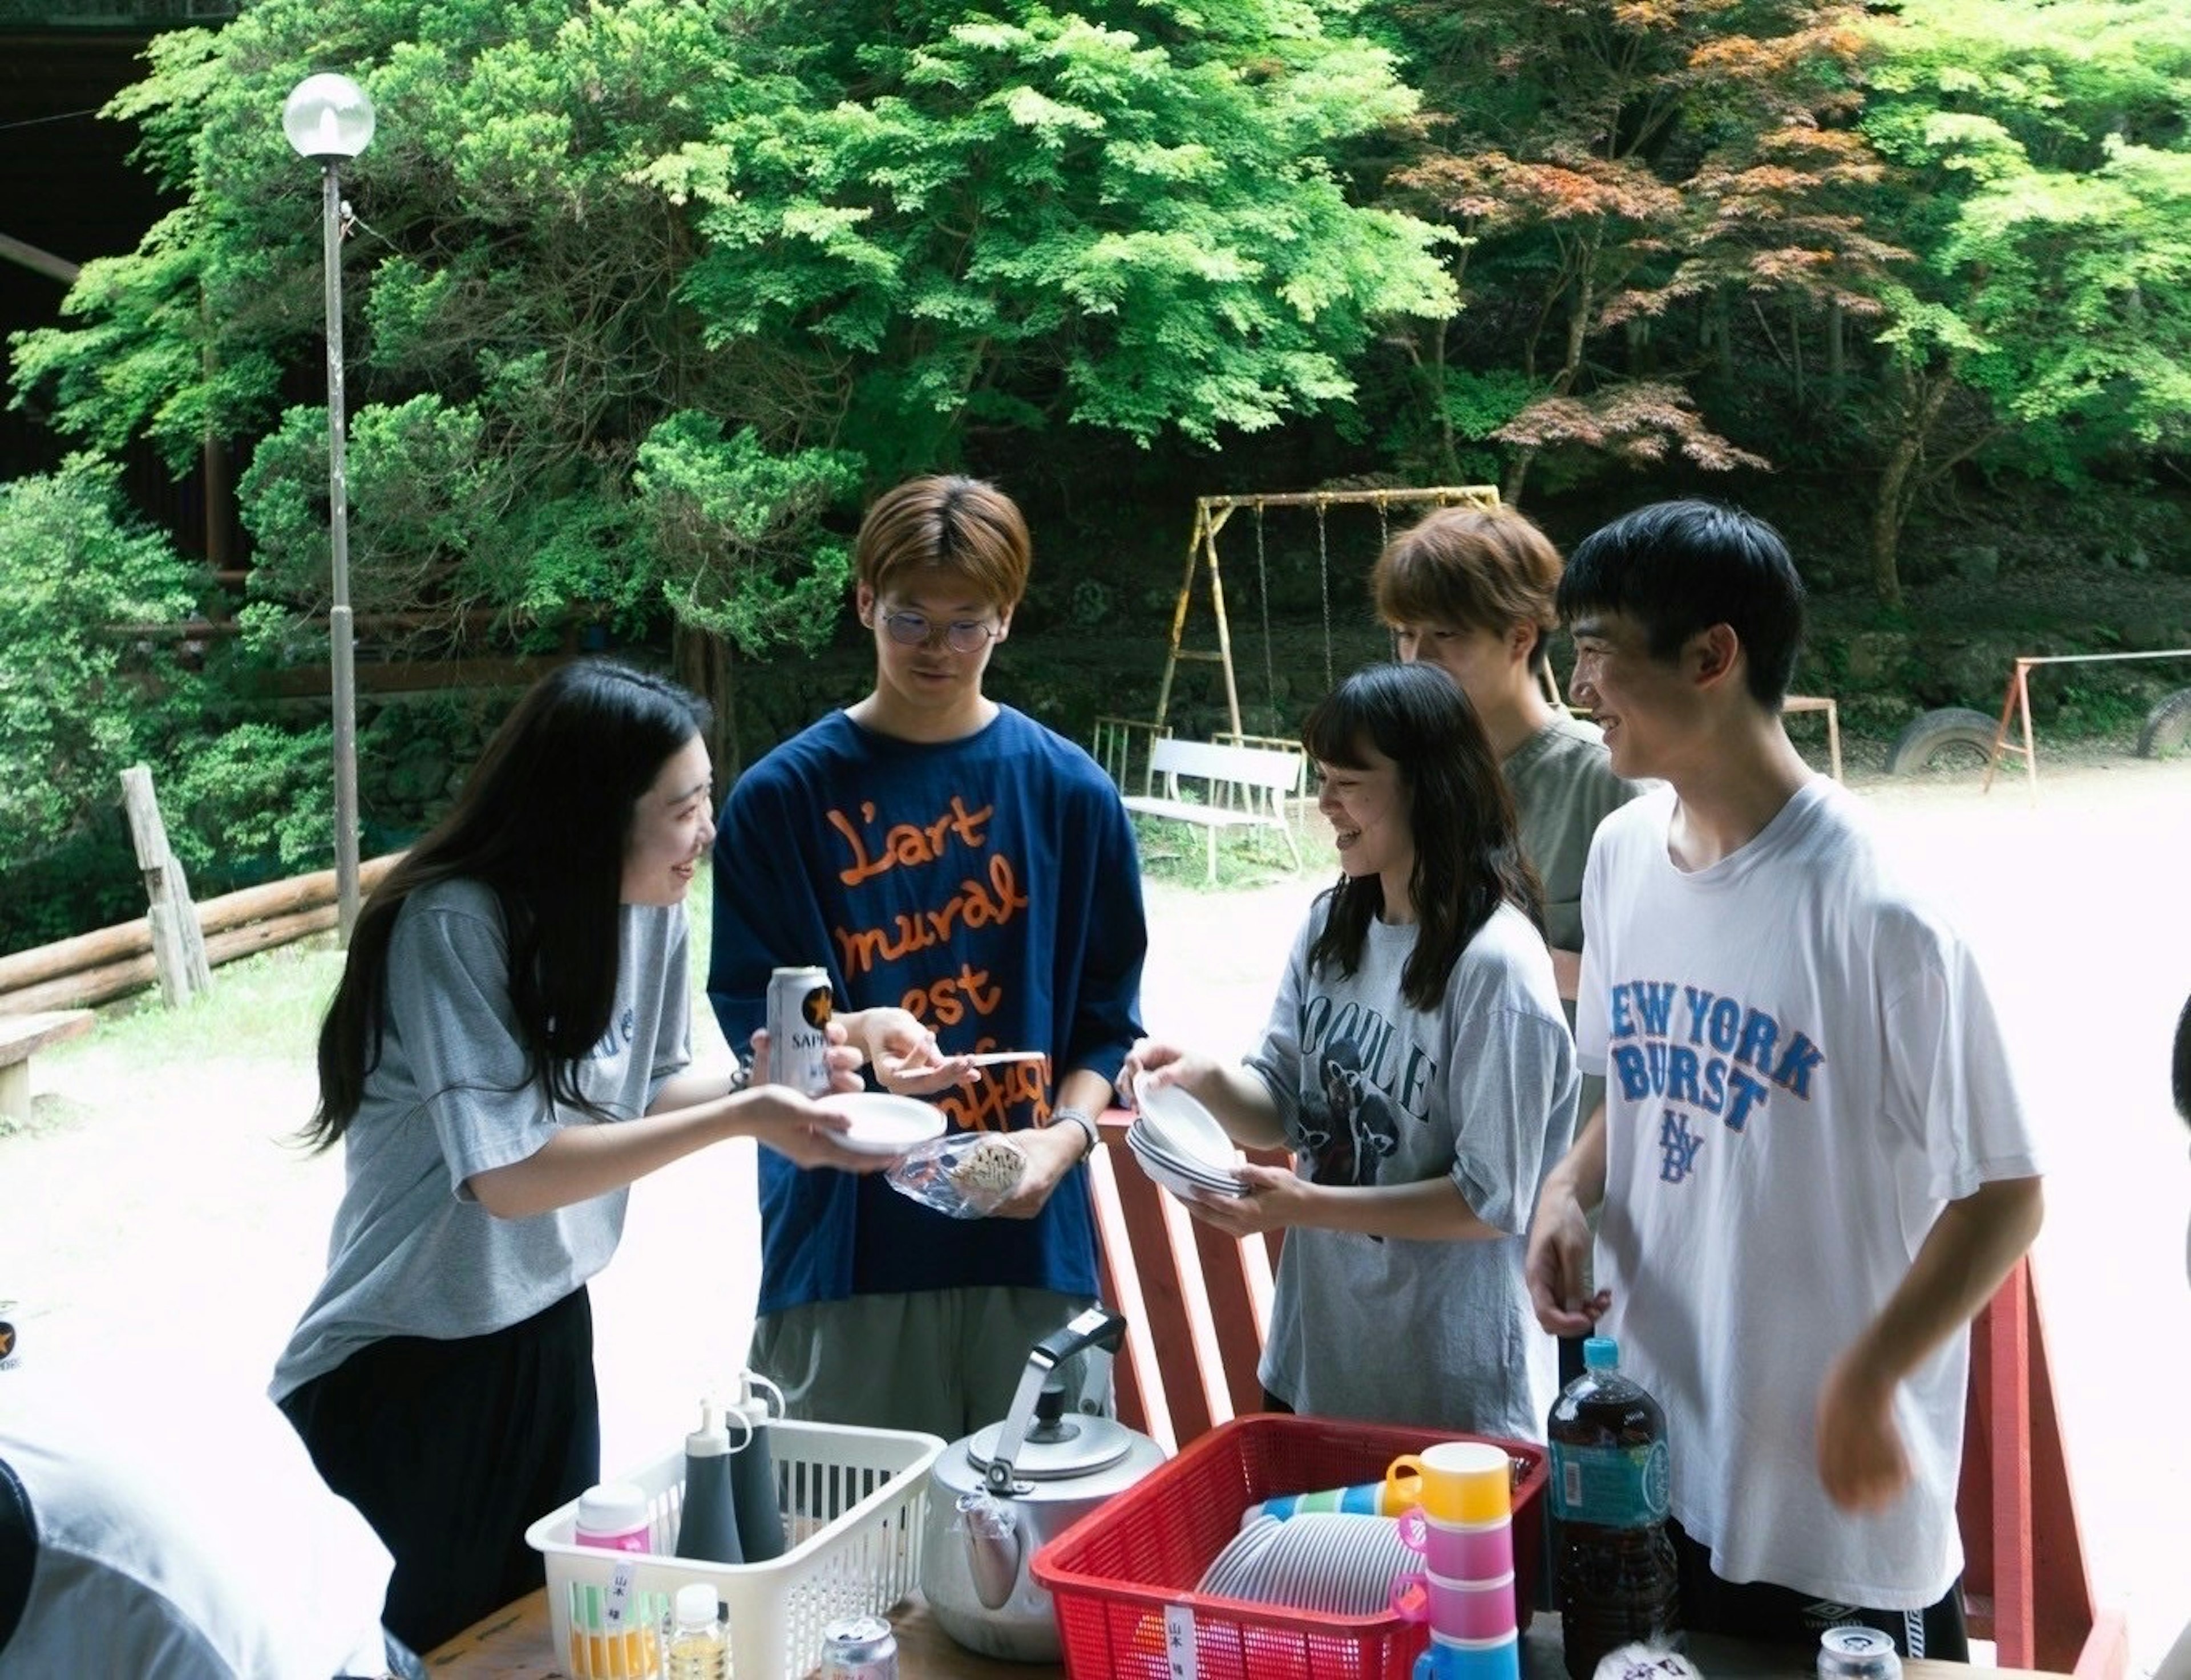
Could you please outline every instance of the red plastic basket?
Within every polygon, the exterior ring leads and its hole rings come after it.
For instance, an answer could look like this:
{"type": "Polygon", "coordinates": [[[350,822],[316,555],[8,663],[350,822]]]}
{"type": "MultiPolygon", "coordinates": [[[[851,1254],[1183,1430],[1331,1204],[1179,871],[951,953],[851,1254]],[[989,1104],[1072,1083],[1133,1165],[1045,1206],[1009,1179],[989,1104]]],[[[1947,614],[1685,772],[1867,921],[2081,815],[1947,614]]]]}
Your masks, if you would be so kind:
{"type": "MultiPolygon", "coordinates": [[[[1199,1594],[1192,1589],[1219,1552],[1238,1532],[1243,1511],[1266,1498],[1380,1479],[1392,1458],[1457,1436],[1451,1432],[1282,1415],[1255,1416],[1221,1425],[1042,1547],[1031,1563],[1034,1579],[1053,1595],[1069,1680],[1169,1680],[1184,1671],[1204,1680],[1410,1680],[1413,1660],[1428,1642],[1427,1627],[1392,1616],[1345,1617],[1199,1594]]],[[[1541,1558],[1541,1493],[1548,1473],[1544,1447],[1500,1439],[1517,1466],[1513,1524],[1517,1626],[1528,1628],[1541,1558]]]]}

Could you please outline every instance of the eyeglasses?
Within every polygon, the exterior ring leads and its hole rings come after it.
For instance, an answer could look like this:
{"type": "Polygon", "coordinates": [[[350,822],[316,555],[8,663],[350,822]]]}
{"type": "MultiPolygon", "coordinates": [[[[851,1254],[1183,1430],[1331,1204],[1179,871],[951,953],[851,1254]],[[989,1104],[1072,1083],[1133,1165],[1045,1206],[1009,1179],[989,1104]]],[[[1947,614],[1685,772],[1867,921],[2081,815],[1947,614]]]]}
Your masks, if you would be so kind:
{"type": "Polygon", "coordinates": [[[932,642],[939,633],[950,650],[963,655],[975,654],[1002,633],[1001,627],[987,621],[965,620],[936,626],[924,614],[902,610],[885,616],[881,621],[893,641],[906,646],[919,646],[932,642]]]}

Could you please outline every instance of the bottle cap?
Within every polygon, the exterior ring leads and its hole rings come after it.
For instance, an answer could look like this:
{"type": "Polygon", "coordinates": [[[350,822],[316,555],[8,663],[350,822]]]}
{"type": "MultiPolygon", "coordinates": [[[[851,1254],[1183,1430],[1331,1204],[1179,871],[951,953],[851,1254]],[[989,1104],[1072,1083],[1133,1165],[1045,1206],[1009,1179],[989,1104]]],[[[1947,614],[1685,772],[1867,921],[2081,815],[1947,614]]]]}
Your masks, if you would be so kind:
{"type": "Polygon", "coordinates": [[[727,1405],[726,1413],[741,1420],[748,1431],[756,1430],[769,1422],[770,1412],[766,1398],[754,1392],[752,1372],[742,1372],[738,1398],[727,1405]]]}
{"type": "Polygon", "coordinates": [[[1585,1340],[1583,1351],[1585,1368],[1590,1370],[1613,1369],[1619,1365],[1617,1339],[1605,1337],[1591,1337],[1585,1340]]]}
{"type": "Polygon", "coordinates": [[[716,1401],[711,1396],[702,1399],[702,1426],[686,1437],[686,1450],[688,1456],[710,1456],[727,1455],[731,1450],[729,1433],[720,1416],[716,1401]]]}
{"type": "Polygon", "coordinates": [[[783,1413],[782,1391],[770,1379],[748,1369],[741,1371],[739,1398],[731,1407],[731,1412],[743,1418],[750,1428],[757,1431],[783,1413]],[[773,1407],[768,1395],[775,1396],[773,1407]],[[757,1392],[757,1385],[768,1393],[757,1392]]]}
{"type": "Polygon", "coordinates": [[[691,1582],[679,1588],[674,1598],[675,1620],[682,1626],[713,1626],[718,1619],[718,1594],[711,1582],[691,1582]]]}
{"type": "Polygon", "coordinates": [[[647,1528],[650,1522],[650,1504],[646,1493],[636,1485],[627,1483],[601,1484],[584,1491],[578,1501],[574,1527],[580,1532],[600,1535],[621,1535],[647,1528]]]}

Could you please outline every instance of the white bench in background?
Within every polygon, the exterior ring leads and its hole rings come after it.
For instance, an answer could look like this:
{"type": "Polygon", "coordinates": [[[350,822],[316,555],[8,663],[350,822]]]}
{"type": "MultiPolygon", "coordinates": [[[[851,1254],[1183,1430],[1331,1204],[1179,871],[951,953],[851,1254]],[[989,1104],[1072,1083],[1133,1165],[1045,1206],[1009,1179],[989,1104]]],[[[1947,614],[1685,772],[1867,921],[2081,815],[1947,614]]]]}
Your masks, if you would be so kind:
{"type": "Polygon", "coordinates": [[[95,1013],[88,1009],[74,1009],[18,1016],[0,1014],[0,1119],[27,1121],[31,1114],[30,1060],[36,1052],[90,1031],[95,1023],[95,1013]]]}
{"type": "Polygon", "coordinates": [[[1284,806],[1285,797],[1300,784],[1301,755],[1278,750],[1164,738],[1152,742],[1149,769],[1158,793],[1124,796],[1123,803],[1132,812],[1200,826],[1207,834],[1209,882],[1215,883],[1218,832],[1232,828],[1275,829],[1283,837],[1296,871],[1302,865],[1284,806]],[[1183,797],[1181,778],[1203,782],[1204,797],[1200,803],[1183,797]]]}

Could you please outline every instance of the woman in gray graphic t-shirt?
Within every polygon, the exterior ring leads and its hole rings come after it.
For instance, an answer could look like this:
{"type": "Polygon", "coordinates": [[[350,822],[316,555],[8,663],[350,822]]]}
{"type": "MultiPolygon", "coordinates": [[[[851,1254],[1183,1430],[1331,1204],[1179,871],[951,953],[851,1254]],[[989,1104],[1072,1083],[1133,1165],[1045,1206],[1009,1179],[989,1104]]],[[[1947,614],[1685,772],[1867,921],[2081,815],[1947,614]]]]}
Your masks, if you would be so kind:
{"type": "MultiPolygon", "coordinates": [[[[599,1479],[599,1425],[586,1283],[612,1256],[632,1182],[710,1144],[750,1136],[805,1166],[868,1171],[889,1162],[843,1150],[830,1138],[845,1121],[790,1089],[690,1069],[686,892],[715,833],[703,704],[672,683],[605,661],[564,665],[527,693],[487,747],[451,814],[400,862],[364,907],[319,1041],[320,1103],[308,1135],[319,1148],[344,1144],[347,1178],[324,1279],[279,1362],[271,1390],[331,1487],[356,1505],[394,1556],[386,1626],[422,1652],[540,1584],[541,1562],[522,1541],[526,1525],[599,1479]]],[[[845,1023],[853,1040],[830,1053],[838,1084],[856,1090],[862,1053],[925,1054],[919,1025],[902,1011],[873,1011],[845,1023]]]]}
{"type": "Polygon", "coordinates": [[[1567,1149],[1579,1079],[1539,913],[1537,880],[1519,850],[1513,811],[1487,739],[1462,691],[1436,668],[1376,666],[1352,675],[1309,715],[1302,738],[1321,775],[1320,808],[1333,826],[1341,878],[1316,902],[1296,940],[1261,1046],[1236,1067],[1150,1039],[1135,1047],[1123,1084],[1143,1071],[1199,1097],[1240,1144],[1291,1150],[1294,1171],[1243,1165],[1238,1196],[1200,1191],[1188,1205],[1197,1218],[1238,1235],[1287,1226],[1261,1377],[1272,1405],[1306,1412],[1538,1439],[1555,1392],[1555,1344],[1536,1325],[1522,1278],[1522,1237],[1545,1166],[1567,1149]]]}

